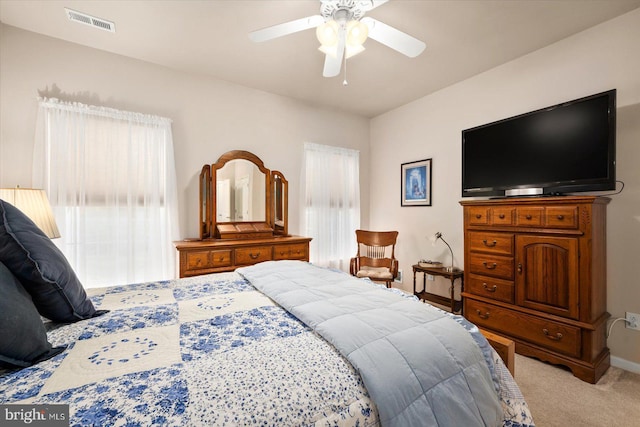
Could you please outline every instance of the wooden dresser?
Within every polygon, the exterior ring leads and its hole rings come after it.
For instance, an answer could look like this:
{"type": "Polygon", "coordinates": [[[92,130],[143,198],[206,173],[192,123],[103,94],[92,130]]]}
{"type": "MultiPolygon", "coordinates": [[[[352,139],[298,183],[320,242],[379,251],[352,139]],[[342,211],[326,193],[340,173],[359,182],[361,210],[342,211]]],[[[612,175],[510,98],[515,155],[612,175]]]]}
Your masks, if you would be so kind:
{"type": "Polygon", "coordinates": [[[464,212],[464,237],[465,269],[464,316],[482,328],[515,340],[517,353],[569,367],[575,376],[590,383],[595,383],[609,367],[610,357],[605,338],[606,324],[609,315],[606,311],[606,206],[609,202],[608,198],[585,196],[551,197],[462,201],[464,212]]]}
{"type": "Polygon", "coordinates": [[[236,240],[226,239],[196,240],[174,242],[179,254],[179,277],[186,277],[219,272],[233,271],[238,267],[255,264],[260,262],[272,260],[309,260],[309,244],[311,238],[289,235],[291,236],[277,236],[259,239],[240,239],[236,240]]]}

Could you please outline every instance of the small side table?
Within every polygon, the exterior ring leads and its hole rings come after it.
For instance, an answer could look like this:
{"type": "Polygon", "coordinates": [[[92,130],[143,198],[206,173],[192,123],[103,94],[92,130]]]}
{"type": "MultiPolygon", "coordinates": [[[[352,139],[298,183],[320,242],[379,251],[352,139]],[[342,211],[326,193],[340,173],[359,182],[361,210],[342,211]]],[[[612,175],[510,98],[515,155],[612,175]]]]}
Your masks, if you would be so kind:
{"type": "Polygon", "coordinates": [[[417,264],[412,266],[413,270],[413,281],[414,293],[419,299],[433,302],[445,306],[449,306],[452,313],[460,312],[458,313],[462,314],[462,295],[460,300],[455,300],[454,293],[455,281],[460,278],[460,294],[464,291],[464,271],[457,269],[451,272],[442,267],[423,267],[417,264]],[[431,293],[426,291],[426,279],[427,275],[440,276],[449,278],[451,282],[450,291],[450,298],[443,297],[443,296],[431,293]],[[416,276],[418,272],[423,273],[423,284],[421,292],[417,290],[417,285],[416,276]]]}

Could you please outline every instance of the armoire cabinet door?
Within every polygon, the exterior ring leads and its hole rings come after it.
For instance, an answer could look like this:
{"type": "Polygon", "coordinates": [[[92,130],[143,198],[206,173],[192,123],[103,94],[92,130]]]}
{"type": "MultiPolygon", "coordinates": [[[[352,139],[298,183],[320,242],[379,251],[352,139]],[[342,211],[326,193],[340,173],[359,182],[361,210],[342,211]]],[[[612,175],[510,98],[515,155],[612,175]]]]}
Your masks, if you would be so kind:
{"type": "Polygon", "coordinates": [[[578,239],[571,237],[555,237],[535,235],[517,235],[516,240],[516,271],[515,275],[516,289],[516,303],[520,306],[569,318],[579,319],[579,258],[578,239]]]}

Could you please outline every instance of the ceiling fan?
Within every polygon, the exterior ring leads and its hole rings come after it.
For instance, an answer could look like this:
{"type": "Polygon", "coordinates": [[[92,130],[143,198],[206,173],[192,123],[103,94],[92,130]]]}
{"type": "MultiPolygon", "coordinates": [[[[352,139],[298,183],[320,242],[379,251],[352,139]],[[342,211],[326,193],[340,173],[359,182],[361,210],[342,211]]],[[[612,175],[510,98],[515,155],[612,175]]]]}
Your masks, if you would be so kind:
{"type": "Polygon", "coordinates": [[[425,43],[399,30],[370,17],[364,17],[365,13],[385,3],[390,0],[321,0],[320,15],[315,15],[272,26],[249,33],[249,38],[255,42],[262,42],[316,27],[316,36],[321,44],[320,49],[325,55],[323,77],[334,77],[340,73],[342,61],[365,50],[363,44],[366,39],[370,38],[411,58],[418,56],[426,47],[425,43]]]}

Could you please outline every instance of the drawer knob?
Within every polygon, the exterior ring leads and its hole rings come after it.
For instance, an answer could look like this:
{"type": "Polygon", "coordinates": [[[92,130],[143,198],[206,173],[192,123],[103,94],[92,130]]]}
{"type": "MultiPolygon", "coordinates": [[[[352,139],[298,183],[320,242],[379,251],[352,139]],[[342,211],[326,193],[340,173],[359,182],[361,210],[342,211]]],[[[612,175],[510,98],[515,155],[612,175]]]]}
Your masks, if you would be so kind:
{"type": "Polygon", "coordinates": [[[489,318],[489,312],[485,312],[484,314],[478,309],[476,309],[476,314],[477,312],[478,317],[485,320],[489,318]]]}
{"type": "Polygon", "coordinates": [[[486,284],[488,283],[483,283],[483,288],[488,292],[492,292],[492,293],[497,291],[497,285],[494,284],[491,288],[486,284]]]}
{"type": "Polygon", "coordinates": [[[550,334],[549,330],[545,328],[543,331],[544,335],[549,339],[554,341],[558,341],[562,339],[563,335],[560,333],[559,332],[554,335],[550,334]]]}
{"type": "Polygon", "coordinates": [[[527,215],[524,217],[528,220],[531,220],[532,218],[532,216],[531,215],[527,215]]]}
{"type": "Polygon", "coordinates": [[[484,241],[483,239],[483,244],[487,247],[495,247],[497,243],[497,241],[496,240],[492,240],[494,241],[490,243],[485,239],[484,241]]]}
{"type": "Polygon", "coordinates": [[[564,215],[557,215],[557,219],[559,220],[563,220],[564,219],[564,215]]]}
{"type": "Polygon", "coordinates": [[[495,262],[491,264],[485,261],[483,264],[484,265],[486,269],[491,270],[495,269],[497,266],[497,264],[495,262]]]}
{"type": "Polygon", "coordinates": [[[260,254],[259,252],[256,254],[250,253],[249,255],[251,259],[255,259],[254,260],[258,258],[260,254]]]}
{"type": "Polygon", "coordinates": [[[499,218],[502,219],[506,218],[505,217],[505,214],[499,214],[499,218]]]}
{"type": "Polygon", "coordinates": [[[475,218],[478,219],[482,218],[482,215],[481,214],[477,214],[476,213],[475,218]]]}

